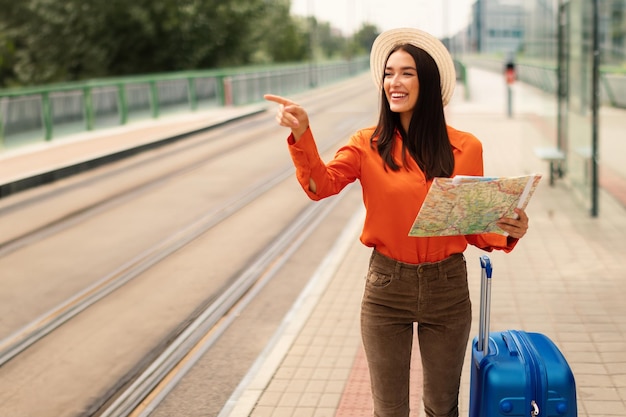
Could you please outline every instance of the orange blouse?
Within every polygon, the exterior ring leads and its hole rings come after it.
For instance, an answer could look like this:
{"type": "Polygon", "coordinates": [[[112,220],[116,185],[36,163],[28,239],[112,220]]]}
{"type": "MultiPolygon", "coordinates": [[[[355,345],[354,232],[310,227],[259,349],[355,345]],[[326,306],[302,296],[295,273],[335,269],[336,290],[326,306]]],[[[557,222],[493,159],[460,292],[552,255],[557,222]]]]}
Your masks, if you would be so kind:
{"type": "MultiPolygon", "coordinates": [[[[384,168],[382,159],[375,148],[369,146],[374,127],[356,131],[345,146],[341,147],[330,162],[325,164],[320,157],[310,127],[296,143],[292,134],[288,140],[290,153],[296,168],[296,176],[303,189],[312,200],[318,200],[339,193],[344,187],[358,179],[361,183],[366,215],[360,240],[365,245],[373,248],[385,255],[399,261],[414,264],[440,261],[455,253],[463,253],[468,243],[488,251],[498,249],[510,252],[518,240],[498,234],[435,237],[409,237],[408,233],[433,181],[427,181],[424,174],[413,159],[407,154],[406,168],[395,171],[384,168]],[[309,178],[315,181],[317,189],[315,194],[309,190],[309,178]]],[[[472,134],[448,127],[448,135],[453,148],[455,163],[454,175],[483,176],[482,143],[472,134]]],[[[398,133],[393,155],[398,163],[402,162],[401,138],[398,133]]]]}

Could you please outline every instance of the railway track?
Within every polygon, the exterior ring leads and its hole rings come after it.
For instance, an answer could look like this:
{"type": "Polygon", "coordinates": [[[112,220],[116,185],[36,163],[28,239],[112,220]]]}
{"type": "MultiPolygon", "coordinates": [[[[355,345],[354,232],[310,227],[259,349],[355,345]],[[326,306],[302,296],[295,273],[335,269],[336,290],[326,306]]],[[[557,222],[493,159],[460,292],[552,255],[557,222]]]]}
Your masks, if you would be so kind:
{"type": "MultiPolygon", "coordinates": [[[[358,190],[320,203],[309,203],[298,189],[283,141],[285,131],[276,127],[272,116],[263,115],[209,132],[24,194],[0,200],[0,227],[7,231],[0,242],[0,282],[3,286],[0,333],[0,416],[128,416],[140,405],[145,407],[151,392],[164,381],[182,378],[181,361],[188,367],[211,348],[247,306],[255,301],[274,277],[319,229],[341,227],[341,219],[345,211],[358,209],[358,190]]],[[[371,122],[371,107],[355,79],[311,97],[310,114],[325,113],[326,122],[315,128],[321,152],[331,152],[357,128],[371,122]],[[339,94],[343,100],[337,111],[328,106],[339,94]],[[345,110],[346,101],[357,109],[354,113],[345,110]]]]}

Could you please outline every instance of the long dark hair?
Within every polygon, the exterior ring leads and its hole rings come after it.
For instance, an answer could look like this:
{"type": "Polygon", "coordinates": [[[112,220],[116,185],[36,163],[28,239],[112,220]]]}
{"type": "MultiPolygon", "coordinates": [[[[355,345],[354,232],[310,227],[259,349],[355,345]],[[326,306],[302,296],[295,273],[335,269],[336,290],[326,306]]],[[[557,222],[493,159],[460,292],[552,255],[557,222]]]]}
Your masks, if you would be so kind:
{"type": "Polygon", "coordinates": [[[387,58],[393,53],[399,50],[405,51],[411,55],[415,61],[419,85],[419,95],[410,122],[408,132],[404,130],[398,113],[392,112],[383,87],[381,89],[381,101],[379,121],[370,141],[373,147],[375,138],[378,137],[377,149],[383,160],[386,168],[396,171],[405,166],[407,151],[425,174],[427,180],[436,177],[450,177],[454,170],[454,156],[447,132],[446,124],[441,93],[441,86],[439,70],[433,58],[422,49],[410,44],[396,46],[387,58]],[[402,165],[393,159],[394,144],[394,138],[397,131],[402,135],[402,165]]]}

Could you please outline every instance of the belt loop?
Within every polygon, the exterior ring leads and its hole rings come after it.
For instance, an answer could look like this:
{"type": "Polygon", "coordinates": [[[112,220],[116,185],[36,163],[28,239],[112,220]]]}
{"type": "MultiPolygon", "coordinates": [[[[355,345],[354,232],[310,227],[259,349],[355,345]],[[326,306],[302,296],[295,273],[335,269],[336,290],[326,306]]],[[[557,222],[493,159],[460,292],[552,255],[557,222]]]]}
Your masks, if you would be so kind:
{"type": "Polygon", "coordinates": [[[395,261],[394,264],[394,276],[399,276],[402,266],[399,262],[395,261]]]}

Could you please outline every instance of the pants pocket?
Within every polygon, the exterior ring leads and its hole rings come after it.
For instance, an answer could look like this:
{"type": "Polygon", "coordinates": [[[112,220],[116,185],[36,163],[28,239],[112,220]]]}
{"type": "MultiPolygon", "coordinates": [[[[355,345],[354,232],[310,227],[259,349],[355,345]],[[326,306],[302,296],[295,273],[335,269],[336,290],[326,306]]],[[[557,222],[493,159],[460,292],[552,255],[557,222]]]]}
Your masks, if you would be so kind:
{"type": "Polygon", "coordinates": [[[379,272],[370,268],[366,277],[368,287],[369,286],[377,288],[385,288],[391,284],[393,278],[391,274],[379,272]]]}

